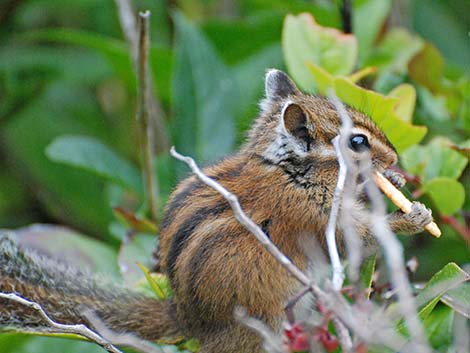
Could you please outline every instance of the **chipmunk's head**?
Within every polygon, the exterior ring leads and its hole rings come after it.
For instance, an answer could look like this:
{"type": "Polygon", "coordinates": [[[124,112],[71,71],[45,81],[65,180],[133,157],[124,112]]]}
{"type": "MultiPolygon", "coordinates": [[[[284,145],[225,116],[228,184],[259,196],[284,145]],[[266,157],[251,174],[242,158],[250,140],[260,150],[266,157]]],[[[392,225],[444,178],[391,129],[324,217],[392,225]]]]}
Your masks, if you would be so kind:
{"type": "MultiPolygon", "coordinates": [[[[307,168],[303,176],[308,179],[307,173],[316,173],[322,168],[337,169],[338,165],[336,152],[331,140],[338,135],[341,127],[341,120],[337,111],[332,103],[326,99],[302,93],[284,72],[277,70],[269,70],[266,76],[265,86],[266,96],[261,105],[262,111],[250,134],[250,140],[247,147],[263,158],[269,163],[287,166],[291,168],[307,168]]],[[[375,168],[382,170],[397,162],[397,153],[382,131],[374,123],[370,118],[350,108],[346,108],[353,123],[348,142],[348,151],[352,159],[358,160],[367,153],[370,157],[375,168]]]]}

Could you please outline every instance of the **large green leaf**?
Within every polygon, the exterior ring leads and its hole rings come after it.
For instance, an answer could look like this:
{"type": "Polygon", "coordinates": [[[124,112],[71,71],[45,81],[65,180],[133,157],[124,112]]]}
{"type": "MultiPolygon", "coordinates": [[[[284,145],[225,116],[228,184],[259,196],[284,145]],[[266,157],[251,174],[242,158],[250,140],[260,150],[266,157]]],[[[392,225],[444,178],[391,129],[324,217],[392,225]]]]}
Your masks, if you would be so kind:
{"type": "MultiPolygon", "coordinates": [[[[135,90],[136,84],[135,75],[130,57],[129,47],[124,41],[91,32],[68,28],[55,28],[39,30],[22,34],[21,38],[32,40],[44,40],[51,41],[79,46],[91,49],[103,55],[111,64],[118,75],[127,82],[128,86],[131,90],[135,90]]],[[[169,101],[170,93],[170,85],[172,62],[172,56],[170,50],[162,47],[152,47],[150,53],[150,61],[158,91],[160,95],[165,101],[169,101]]]]}
{"type": "Polygon", "coordinates": [[[408,64],[413,57],[423,48],[424,42],[422,39],[417,36],[412,35],[409,31],[401,28],[393,28],[385,34],[384,38],[374,50],[370,58],[369,57],[365,65],[370,65],[378,67],[379,71],[384,71],[397,73],[403,75],[408,72],[408,64]]]}
{"type": "Polygon", "coordinates": [[[139,279],[141,279],[144,275],[138,265],[139,262],[149,269],[150,265],[151,254],[156,245],[156,236],[151,234],[140,234],[135,234],[123,241],[122,245],[120,249],[118,258],[121,274],[126,284],[133,287],[139,279]]]}
{"type": "Polygon", "coordinates": [[[463,283],[456,287],[451,289],[444,294],[441,299],[443,303],[444,303],[465,317],[470,319],[470,274],[467,282],[463,283]]]}
{"type": "Polygon", "coordinates": [[[444,61],[438,50],[431,43],[426,43],[423,49],[412,60],[409,65],[409,74],[414,80],[426,87],[433,92],[439,91],[441,87],[444,69],[444,61]]]}
{"type": "Polygon", "coordinates": [[[279,44],[280,36],[282,29],[282,25],[285,12],[276,12],[268,11],[251,17],[231,20],[223,19],[211,19],[204,24],[202,28],[210,41],[213,43],[217,50],[227,63],[232,64],[237,64],[248,59],[250,57],[258,55],[260,48],[268,47],[279,44]]]}
{"type": "Polygon", "coordinates": [[[450,346],[454,339],[453,334],[453,326],[454,312],[451,308],[444,306],[437,306],[430,315],[423,320],[423,325],[430,344],[435,349],[440,351],[447,352],[447,348],[450,346]]]}
{"type": "Polygon", "coordinates": [[[336,29],[323,27],[317,24],[314,19],[310,14],[304,13],[297,16],[287,15],[284,22],[283,35],[282,43],[284,56],[289,72],[302,89],[309,92],[315,92],[318,88],[306,65],[309,62],[314,63],[333,75],[347,75],[351,73],[356,62],[357,56],[357,42],[354,36],[342,33],[336,29]]]}
{"type": "Polygon", "coordinates": [[[432,277],[428,282],[425,287],[418,295],[416,298],[417,305],[420,309],[437,298],[441,298],[443,294],[444,294],[450,290],[455,288],[469,279],[469,275],[454,263],[449,263],[432,277]]]}
{"type": "Polygon", "coordinates": [[[39,252],[66,262],[78,268],[86,268],[93,272],[105,273],[108,275],[119,278],[119,273],[117,265],[117,257],[115,251],[107,245],[94,239],[88,237],[73,230],[66,227],[46,224],[35,224],[30,226],[18,229],[7,231],[14,236],[23,247],[33,249],[39,252]]]}
{"type": "Polygon", "coordinates": [[[102,182],[99,177],[91,174],[52,162],[45,156],[44,151],[48,144],[59,135],[74,133],[85,134],[91,134],[105,139],[109,130],[95,102],[81,86],[61,83],[55,83],[47,88],[43,94],[38,95],[35,101],[18,109],[2,127],[2,148],[8,156],[9,165],[21,171],[20,175],[24,183],[27,183],[29,192],[34,195],[34,207],[47,214],[50,219],[56,219],[84,230],[89,234],[100,235],[106,234],[107,224],[112,215],[103,193],[102,182]]]}
{"type": "Polygon", "coordinates": [[[181,153],[192,155],[201,161],[213,161],[232,151],[235,139],[234,123],[238,90],[226,67],[214,50],[212,46],[198,29],[187,21],[180,13],[176,13],[174,19],[176,30],[175,69],[172,86],[172,90],[175,113],[175,120],[173,126],[173,136],[176,147],[181,153]]]}
{"type": "MultiPolygon", "coordinates": [[[[267,68],[281,67],[283,63],[282,58],[282,52],[279,44],[277,44],[261,49],[254,55],[241,62],[231,69],[231,74],[239,88],[239,95],[236,113],[238,125],[238,131],[246,131],[249,127],[253,119],[257,114],[259,110],[257,105],[252,103],[261,99],[264,92],[264,78],[267,68]]],[[[244,138],[240,133],[239,139],[244,138]]]]}
{"type": "Polygon", "coordinates": [[[53,353],[58,352],[77,353],[81,353],[85,352],[90,353],[105,353],[104,349],[94,343],[77,340],[71,341],[73,340],[56,337],[41,337],[29,335],[10,333],[2,333],[0,336],[0,347],[2,347],[2,353],[28,353],[49,352],[53,353]]]}
{"type": "Polygon", "coordinates": [[[119,156],[108,147],[96,139],[88,136],[68,136],[62,136],[54,140],[46,149],[46,155],[53,161],[77,167],[96,174],[131,190],[137,192],[142,193],[142,182],[138,170],[119,156]]]}
{"type": "Polygon", "coordinates": [[[416,99],[416,91],[413,85],[407,84],[401,84],[393,89],[387,96],[399,98],[399,101],[395,108],[395,111],[398,117],[407,122],[411,123],[413,115],[415,109],[416,99]]]}
{"type": "Polygon", "coordinates": [[[455,180],[448,177],[439,177],[433,179],[425,184],[423,186],[422,190],[432,198],[436,207],[442,214],[451,215],[457,212],[463,206],[465,198],[465,190],[462,184],[455,180]]]}
{"type": "Polygon", "coordinates": [[[453,143],[445,138],[442,137],[434,139],[426,145],[413,146],[403,153],[402,162],[405,168],[410,172],[421,177],[422,181],[426,183],[437,177],[446,177],[456,179],[460,177],[468,162],[468,158],[456,151],[452,149],[453,143]]]}

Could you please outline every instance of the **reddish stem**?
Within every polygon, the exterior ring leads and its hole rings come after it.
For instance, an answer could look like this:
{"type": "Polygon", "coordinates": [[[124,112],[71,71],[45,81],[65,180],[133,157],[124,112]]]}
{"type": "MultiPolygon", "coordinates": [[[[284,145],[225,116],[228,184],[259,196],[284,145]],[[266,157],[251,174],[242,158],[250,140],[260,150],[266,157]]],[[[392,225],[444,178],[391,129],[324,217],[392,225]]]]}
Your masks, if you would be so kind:
{"type": "Polygon", "coordinates": [[[470,244],[470,228],[459,222],[455,217],[446,215],[440,215],[440,218],[442,222],[448,225],[454,229],[458,234],[462,236],[467,243],[470,244]]]}

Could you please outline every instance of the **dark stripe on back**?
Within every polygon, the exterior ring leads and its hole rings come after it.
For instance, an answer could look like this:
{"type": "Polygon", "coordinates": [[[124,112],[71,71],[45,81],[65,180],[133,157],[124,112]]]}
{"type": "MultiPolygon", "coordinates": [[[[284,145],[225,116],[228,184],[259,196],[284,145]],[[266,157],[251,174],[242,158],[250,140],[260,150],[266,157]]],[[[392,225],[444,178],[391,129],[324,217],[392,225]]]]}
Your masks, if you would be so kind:
{"type": "Polygon", "coordinates": [[[188,270],[190,271],[188,278],[189,301],[191,308],[191,314],[196,316],[194,317],[198,319],[196,322],[204,321],[204,319],[208,319],[207,315],[210,311],[204,309],[200,301],[196,292],[198,286],[200,286],[201,275],[205,268],[211,254],[218,245],[226,242],[228,237],[233,237],[238,235],[231,233],[221,232],[203,240],[189,262],[188,270]]]}
{"type": "Polygon", "coordinates": [[[195,180],[184,188],[184,189],[175,195],[170,201],[167,206],[163,220],[161,226],[161,230],[169,226],[176,215],[176,213],[184,204],[189,196],[190,196],[198,189],[202,188],[204,185],[201,181],[195,180]]]}
{"type": "Polygon", "coordinates": [[[229,208],[229,204],[224,200],[212,207],[204,207],[197,210],[187,219],[184,221],[175,234],[172,239],[168,256],[167,263],[168,272],[171,283],[174,285],[174,277],[176,261],[186,244],[187,240],[200,224],[209,218],[215,217],[221,214],[229,208]]]}

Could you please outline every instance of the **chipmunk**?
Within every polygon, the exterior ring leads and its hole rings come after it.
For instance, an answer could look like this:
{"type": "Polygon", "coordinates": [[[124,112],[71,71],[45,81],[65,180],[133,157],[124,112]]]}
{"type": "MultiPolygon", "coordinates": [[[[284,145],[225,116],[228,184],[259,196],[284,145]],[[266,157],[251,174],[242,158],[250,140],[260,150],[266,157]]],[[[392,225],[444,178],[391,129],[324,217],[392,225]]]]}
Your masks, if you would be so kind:
{"type": "MultiPolygon", "coordinates": [[[[174,295],[170,300],[162,301],[151,299],[83,272],[19,249],[6,239],[0,245],[0,291],[13,292],[41,304],[53,319],[66,323],[88,323],[82,311],[86,308],[93,310],[112,330],[130,332],[149,340],[181,334],[201,341],[201,353],[256,353],[262,351],[261,338],[234,320],[233,311],[236,306],[245,307],[248,314],[263,321],[274,330],[279,330],[284,318],[283,308],[287,300],[299,290],[299,284],[234,217],[231,208],[222,196],[191,175],[179,184],[169,200],[161,226],[159,251],[161,269],[168,275],[174,295]]],[[[237,153],[203,171],[237,196],[243,209],[265,232],[275,245],[300,268],[306,270],[310,262],[302,244],[314,237],[324,249],[324,236],[338,173],[337,155],[331,141],[339,132],[341,121],[332,103],[326,99],[302,93],[283,71],[271,70],[266,75],[265,94],[260,113],[249,133],[247,141],[237,153]]],[[[374,169],[383,172],[398,161],[396,151],[384,134],[367,116],[348,108],[354,126],[348,143],[352,158],[368,152],[374,169]]],[[[393,232],[417,233],[431,220],[431,212],[419,203],[414,203],[411,214],[398,211],[387,216],[393,232]]],[[[40,320],[30,309],[18,308],[18,304],[0,299],[0,323],[35,326],[40,325],[40,320]]],[[[368,225],[361,213],[364,209],[363,201],[358,201],[358,205],[352,210],[356,231],[367,243],[371,237],[368,225]]],[[[400,187],[404,180],[392,173],[385,173],[400,187]]]]}

